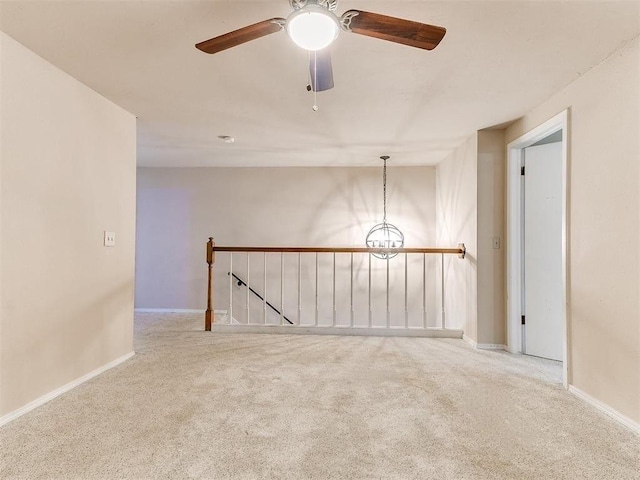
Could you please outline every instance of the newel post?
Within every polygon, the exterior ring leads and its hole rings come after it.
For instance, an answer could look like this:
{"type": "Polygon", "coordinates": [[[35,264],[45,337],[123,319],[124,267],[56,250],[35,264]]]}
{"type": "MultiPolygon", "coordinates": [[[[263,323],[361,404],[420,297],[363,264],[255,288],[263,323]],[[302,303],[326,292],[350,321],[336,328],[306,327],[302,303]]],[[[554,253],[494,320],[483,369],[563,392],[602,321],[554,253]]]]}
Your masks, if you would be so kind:
{"type": "Polygon", "coordinates": [[[209,241],[207,242],[206,259],[208,266],[208,278],[207,301],[207,309],[205,313],[205,331],[211,331],[212,321],[214,315],[213,304],[213,265],[215,262],[215,257],[214,248],[215,244],[213,238],[209,236],[209,241]]]}

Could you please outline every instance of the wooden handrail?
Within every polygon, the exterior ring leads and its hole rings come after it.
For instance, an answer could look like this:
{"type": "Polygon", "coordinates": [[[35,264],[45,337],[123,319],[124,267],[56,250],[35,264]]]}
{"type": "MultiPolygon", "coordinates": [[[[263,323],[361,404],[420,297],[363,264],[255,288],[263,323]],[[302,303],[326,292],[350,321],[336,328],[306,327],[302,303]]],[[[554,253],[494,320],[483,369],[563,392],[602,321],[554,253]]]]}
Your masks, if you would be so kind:
{"type": "Polygon", "coordinates": [[[378,248],[356,247],[249,247],[213,246],[213,251],[217,252],[272,253],[373,253],[381,254],[388,253],[400,253],[447,254],[453,254],[460,255],[463,259],[466,252],[464,244],[459,244],[458,248],[378,248]]]}

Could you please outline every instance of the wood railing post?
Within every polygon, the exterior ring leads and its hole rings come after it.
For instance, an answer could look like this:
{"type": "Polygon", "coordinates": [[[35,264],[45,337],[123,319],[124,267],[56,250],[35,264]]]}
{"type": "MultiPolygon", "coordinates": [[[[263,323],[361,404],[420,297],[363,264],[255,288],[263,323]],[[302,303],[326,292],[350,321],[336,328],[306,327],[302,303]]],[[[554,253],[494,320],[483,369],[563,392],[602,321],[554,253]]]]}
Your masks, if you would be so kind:
{"type": "Polygon", "coordinates": [[[208,268],[208,279],[207,302],[207,309],[205,313],[205,331],[211,331],[214,312],[213,307],[213,266],[215,262],[215,257],[214,248],[215,244],[213,238],[209,236],[209,240],[207,243],[207,248],[206,252],[208,268]]]}

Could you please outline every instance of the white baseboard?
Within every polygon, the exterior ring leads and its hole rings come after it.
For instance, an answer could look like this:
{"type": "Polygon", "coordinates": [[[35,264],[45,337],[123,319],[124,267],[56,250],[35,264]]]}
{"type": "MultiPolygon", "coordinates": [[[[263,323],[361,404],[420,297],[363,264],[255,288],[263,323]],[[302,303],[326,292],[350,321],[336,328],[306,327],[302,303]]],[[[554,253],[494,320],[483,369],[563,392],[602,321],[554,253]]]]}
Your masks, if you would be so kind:
{"type": "Polygon", "coordinates": [[[488,350],[502,350],[506,351],[507,349],[506,345],[500,344],[476,344],[475,348],[479,349],[488,350]]]}
{"type": "Polygon", "coordinates": [[[112,361],[93,371],[77,379],[42,396],[31,402],[1,417],[0,418],[0,427],[10,422],[15,419],[69,391],[87,381],[124,362],[134,356],[135,352],[133,351],[112,361]]]}
{"type": "Polygon", "coordinates": [[[640,435],[640,424],[629,418],[602,402],[598,400],[574,386],[569,384],[568,391],[585,402],[591,405],[597,409],[615,420],[638,435],[640,435]]]}
{"type": "Polygon", "coordinates": [[[474,348],[484,350],[507,350],[506,345],[498,344],[480,344],[476,342],[476,341],[465,335],[464,334],[462,338],[474,348]]]}

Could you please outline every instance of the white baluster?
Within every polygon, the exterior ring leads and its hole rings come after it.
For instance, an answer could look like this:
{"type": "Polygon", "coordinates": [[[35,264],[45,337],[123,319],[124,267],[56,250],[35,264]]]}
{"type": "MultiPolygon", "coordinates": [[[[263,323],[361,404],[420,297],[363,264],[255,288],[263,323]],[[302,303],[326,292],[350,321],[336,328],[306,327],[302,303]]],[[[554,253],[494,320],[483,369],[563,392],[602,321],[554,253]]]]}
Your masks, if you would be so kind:
{"type": "Polygon", "coordinates": [[[351,253],[350,256],[350,327],[353,328],[354,324],[354,313],[353,290],[353,253],[351,253]]]}
{"type": "Polygon", "coordinates": [[[444,329],[445,327],[445,295],[444,272],[444,255],[442,252],[441,257],[441,328],[444,329]]]}
{"type": "Polygon", "coordinates": [[[422,307],[423,319],[422,324],[423,328],[427,328],[427,323],[426,300],[426,254],[423,253],[423,272],[422,284],[423,282],[422,290],[423,298],[422,307]]]}
{"type": "Polygon", "coordinates": [[[284,255],[281,251],[281,260],[280,264],[281,268],[280,275],[281,284],[280,313],[280,326],[284,325],[284,255]]]}
{"type": "Polygon", "coordinates": [[[318,254],[316,251],[315,256],[315,315],[314,326],[318,327],[318,316],[319,312],[318,297],[318,254]]]}
{"type": "Polygon", "coordinates": [[[371,287],[372,283],[371,278],[371,262],[372,254],[369,254],[368,265],[368,327],[371,328],[372,326],[372,296],[371,287]]]}
{"type": "Polygon", "coordinates": [[[267,267],[266,252],[264,252],[263,255],[263,293],[263,325],[267,325],[267,306],[266,302],[267,294],[267,267]]]}
{"type": "Polygon", "coordinates": [[[301,278],[302,280],[301,273],[301,253],[298,253],[298,296],[297,300],[298,306],[298,313],[297,324],[301,326],[301,312],[302,308],[301,303],[301,278]]]}
{"type": "Polygon", "coordinates": [[[333,312],[332,326],[335,327],[336,323],[337,312],[336,303],[336,255],[334,251],[333,256],[333,270],[332,283],[333,281],[332,290],[333,312]]]}
{"type": "Polygon", "coordinates": [[[247,325],[251,324],[250,323],[250,284],[251,286],[250,279],[250,254],[251,253],[247,252],[247,271],[246,294],[246,309],[247,325]]]}
{"type": "Polygon", "coordinates": [[[390,315],[389,292],[389,255],[387,255],[386,258],[386,318],[385,327],[388,328],[390,327],[390,315]]]}
{"type": "Polygon", "coordinates": [[[232,324],[233,320],[233,284],[234,280],[233,273],[233,254],[234,253],[230,252],[229,283],[229,306],[228,310],[229,320],[229,324],[232,324]]]}
{"type": "Polygon", "coordinates": [[[405,316],[404,323],[404,327],[408,329],[408,255],[406,252],[404,256],[405,263],[404,268],[405,266],[404,273],[404,310],[405,316]]]}

